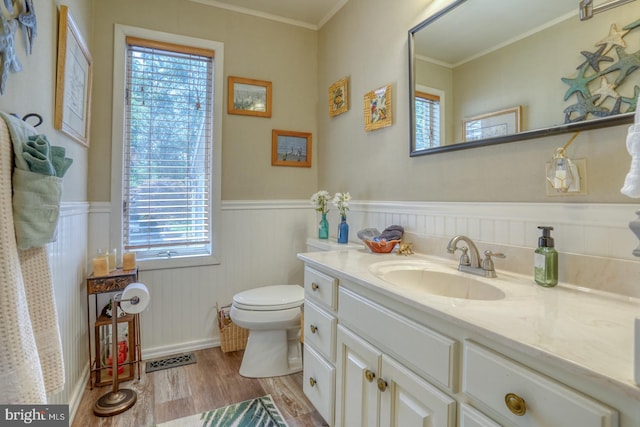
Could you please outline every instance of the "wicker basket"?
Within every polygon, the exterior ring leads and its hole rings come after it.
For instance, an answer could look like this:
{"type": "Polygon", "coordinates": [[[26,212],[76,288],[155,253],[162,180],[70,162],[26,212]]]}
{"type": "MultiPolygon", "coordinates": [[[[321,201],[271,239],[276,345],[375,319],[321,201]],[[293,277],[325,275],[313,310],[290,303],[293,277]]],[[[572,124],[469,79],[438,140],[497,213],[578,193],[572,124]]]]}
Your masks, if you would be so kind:
{"type": "Polygon", "coordinates": [[[240,327],[232,322],[229,316],[230,305],[219,308],[217,303],[216,306],[218,327],[220,332],[220,338],[221,350],[226,353],[245,349],[249,333],[247,329],[240,327]]]}
{"type": "Polygon", "coordinates": [[[388,253],[392,251],[401,240],[393,240],[387,241],[383,240],[378,242],[369,240],[362,240],[369,248],[372,252],[379,253],[388,253]]]}

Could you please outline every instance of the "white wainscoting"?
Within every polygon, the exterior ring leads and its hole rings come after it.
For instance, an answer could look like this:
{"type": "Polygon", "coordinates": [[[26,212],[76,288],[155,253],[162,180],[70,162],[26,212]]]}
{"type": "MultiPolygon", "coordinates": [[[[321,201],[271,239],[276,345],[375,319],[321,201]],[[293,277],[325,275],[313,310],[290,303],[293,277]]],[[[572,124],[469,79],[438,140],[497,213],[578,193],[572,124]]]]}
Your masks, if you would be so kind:
{"type": "MultiPolygon", "coordinates": [[[[141,316],[143,358],[148,359],[218,345],[219,336],[215,323],[215,303],[228,304],[235,293],[252,287],[283,283],[302,283],[303,267],[295,253],[304,252],[306,238],[316,236],[319,218],[307,199],[281,201],[226,201],[222,203],[221,252],[219,265],[168,270],[142,271],[138,280],[147,285],[151,294],[150,306],[141,316]]],[[[637,261],[630,253],[639,244],[628,228],[628,222],[636,217],[634,205],[616,204],[464,203],[351,201],[348,216],[351,241],[358,242],[356,231],[366,227],[382,229],[391,224],[402,224],[407,232],[426,237],[449,238],[457,234],[465,234],[478,241],[506,245],[535,248],[539,234],[538,225],[553,225],[557,250],[574,254],[637,261]]],[[[108,245],[109,203],[93,203],[91,207],[89,253],[97,247],[108,245]]],[[[338,216],[334,207],[329,214],[331,240],[335,240],[338,216]]]]}
{"type": "Polygon", "coordinates": [[[88,237],[88,222],[89,204],[85,202],[67,202],[62,204],[57,231],[57,240],[47,246],[53,282],[64,356],[65,384],[63,391],[49,397],[49,403],[70,404],[70,416],[73,417],[83,394],[88,376],[88,358],[86,295],[86,265],[88,237]]]}

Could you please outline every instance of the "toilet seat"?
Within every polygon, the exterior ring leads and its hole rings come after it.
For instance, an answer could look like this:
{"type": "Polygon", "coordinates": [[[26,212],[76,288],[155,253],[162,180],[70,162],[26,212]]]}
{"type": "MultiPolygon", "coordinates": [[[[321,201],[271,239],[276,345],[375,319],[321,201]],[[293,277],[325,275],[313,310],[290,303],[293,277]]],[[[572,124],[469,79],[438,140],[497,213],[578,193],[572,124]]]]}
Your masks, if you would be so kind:
{"type": "Polygon", "coordinates": [[[238,293],[233,298],[233,306],[239,309],[255,311],[273,311],[284,310],[299,307],[304,303],[304,288],[297,285],[273,285],[271,286],[261,287],[252,289],[238,293]]]}

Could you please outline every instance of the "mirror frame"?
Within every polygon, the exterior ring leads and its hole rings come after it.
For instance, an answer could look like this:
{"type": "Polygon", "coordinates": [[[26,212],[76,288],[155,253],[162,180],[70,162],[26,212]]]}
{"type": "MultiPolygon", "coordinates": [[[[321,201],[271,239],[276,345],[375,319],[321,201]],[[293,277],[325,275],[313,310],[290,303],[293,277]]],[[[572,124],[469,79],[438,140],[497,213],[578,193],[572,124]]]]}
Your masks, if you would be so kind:
{"type": "Polygon", "coordinates": [[[579,122],[567,123],[517,133],[503,136],[465,142],[456,142],[452,144],[421,150],[415,150],[416,119],[415,114],[415,71],[414,48],[414,34],[421,29],[445,15],[452,10],[467,2],[469,0],[457,0],[415,26],[408,31],[409,77],[409,104],[410,118],[409,122],[410,128],[409,155],[413,157],[480,147],[544,137],[561,134],[627,124],[633,124],[635,112],[619,114],[602,118],[598,118],[579,122]]]}

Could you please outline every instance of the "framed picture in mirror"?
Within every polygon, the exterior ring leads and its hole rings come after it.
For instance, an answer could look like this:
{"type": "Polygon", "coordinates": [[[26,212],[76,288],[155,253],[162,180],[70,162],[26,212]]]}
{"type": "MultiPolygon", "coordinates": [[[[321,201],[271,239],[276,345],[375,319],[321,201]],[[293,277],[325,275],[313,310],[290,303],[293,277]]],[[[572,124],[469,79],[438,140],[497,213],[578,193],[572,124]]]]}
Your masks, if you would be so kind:
{"type": "Polygon", "coordinates": [[[514,134],[520,132],[521,128],[521,106],[518,106],[480,115],[463,120],[463,126],[462,133],[464,142],[482,139],[499,137],[514,134]]]}
{"type": "Polygon", "coordinates": [[[272,132],[272,166],[311,167],[311,152],[312,134],[310,133],[293,131],[279,130],[274,129],[272,132]]]}
{"type": "Polygon", "coordinates": [[[232,76],[228,76],[228,114],[234,114],[271,118],[272,90],[272,83],[268,81],[257,80],[232,76]]]}
{"type": "Polygon", "coordinates": [[[347,111],[349,107],[348,100],[348,88],[347,77],[344,77],[331,85],[328,91],[328,101],[329,115],[332,117],[343,113],[347,111]]]}
{"type": "Polygon", "coordinates": [[[374,130],[386,127],[392,125],[392,112],[391,89],[391,85],[387,85],[367,93],[364,96],[364,112],[365,130],[368,131],[374,130]]]}

